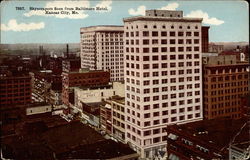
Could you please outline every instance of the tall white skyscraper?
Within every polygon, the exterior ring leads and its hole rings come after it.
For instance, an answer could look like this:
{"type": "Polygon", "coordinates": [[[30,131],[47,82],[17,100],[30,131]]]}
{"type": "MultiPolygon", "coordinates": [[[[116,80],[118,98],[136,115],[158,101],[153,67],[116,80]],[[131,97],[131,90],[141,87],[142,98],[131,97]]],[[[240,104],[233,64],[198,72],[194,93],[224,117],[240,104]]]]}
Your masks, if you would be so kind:
{"type": "Polygon", "coordinates": [[[145,16],[141,16],[124,18],[124,44],[125,88],[126,92],[125,95],[126,119],[127,123],[126,128],[126,140],[136,150],[141,153],[141,157],[153,158],[160,150],[165,150],[166,146],[166,133],[165,129],[169,124],[178,123],[186,123],[203,119],[202,106],[202,74],[201,51],[201,18],[183,18],[183,11],[147,10],[145,16]]]}
{"type": "Polygon", "coordinates": [[[81,68],[88,68],[91,70],[102,70],[110,72],[110,77],[111,81],[124,81],[124,63],[123,56],[124,58],[123,51],[123,26],[118,26],[106,25],[104,26],[98,26],[84,27],[80,29],[81,37],[81,41],[80,45],[81,49],[81,68]]]}

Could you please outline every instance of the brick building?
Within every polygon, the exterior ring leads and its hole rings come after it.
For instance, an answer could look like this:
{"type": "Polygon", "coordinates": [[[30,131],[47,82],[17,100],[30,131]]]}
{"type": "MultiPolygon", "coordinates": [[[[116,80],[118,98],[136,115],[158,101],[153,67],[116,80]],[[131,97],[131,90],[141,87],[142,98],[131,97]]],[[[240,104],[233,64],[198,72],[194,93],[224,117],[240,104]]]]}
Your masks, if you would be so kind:
{"type": "Polygon", "coordinates": [[[105,100],[103,105],[101,105],[100,114],[100,125],[101,129],[117,140],[122,142],[125,143],[125,123],[126,125],[125,118],[125,98],[123,97],[118,96],[114,96],[110,98],[105,100]]]}
{"type": "Polygon", "coordinates": [[[27,104],[31,103],[31,77],[28,75],[12,75],[10,72],[10,75],[6,76],[0,76],[0,106],[2,107],[12,105],[16,105],[27,104]]]}
{"type": "Polygon", "coordinates": [[[70,103],[74,104],[74,95],[72,87],[89,86],[93,86],[104,85],[108,84],[110,80],[110,76],[109,72],[101,71],[95,70],[97,71],[90,71],[86,69],[82,69],[78,71],[80,72],[63,72],[62,75],[62,103],[68,106],[69,106],[69,102],[70,103]]]}
{"type": "Polygon", "coordinates": [[[247,119],[240,119],[234,120],[227,118],[220,118],[222,119],[205,120],[184,124],[167,126],[166,131],[168,135],[167,140],[168,159],[172,160],[176,159],[187,160],[193,159],[194,160],[199,160],[204,159],[208,160],[215,159],[229,159],[229,149],[234,143],[241,147],[245,146],[249,146],[249,125],[247,125],[247,119]]]}
{"type": "Polygon", "coordinates": [[[209,52],[209,28],[211,27],[207,26],[202,26],[202,36],[201,34],[202,43],[201,41],[202,47],[202,52],[204,53],[205,52],[209,52]]]}
{"type": "Polygon", "coordinates": [[[249,68],[248,70],[249,64],[247,63],[236,63],[236,56],[214,56],[212,57],[207,57],[206,64],[204,64],[203,87],[204,87],[203,91],[204,101],[204,119],[212,119],[222,117],[241,118],[241,98],[247,95],[248,91],[249,77],[249,68]]]}

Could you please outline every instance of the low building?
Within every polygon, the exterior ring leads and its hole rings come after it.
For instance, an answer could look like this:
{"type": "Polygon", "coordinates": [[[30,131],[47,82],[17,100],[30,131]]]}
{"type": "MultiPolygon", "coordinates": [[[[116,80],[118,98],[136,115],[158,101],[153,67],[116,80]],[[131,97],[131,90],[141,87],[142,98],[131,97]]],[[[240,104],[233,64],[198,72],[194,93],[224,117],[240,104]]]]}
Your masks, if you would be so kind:
{"type": "Polygon", "coordinates": [[[213,43],[210,43],[209,45],[208,52],[221,53],[223,50],[224,52],[224,45],[217,45],[213,43]]]}
{"type": "Polygon", "coordinates": [[[225,118],[221,119],[211,120],[206,120],[200,121],[184,124],[167,126],[166,129],[168,135],[167,138],[167,142],[168,159],[172,160],[177,159],[181,159],[185,160],[192,159],[198,160],[199,159],[229,159],[229,148],[233,144],[240,144],[249,143],[250,138],[249,137],[249,126],[247,123],[247,119],[240,119],[236,120],[225,118]]]}
{"type": "Polygon", "coordinates": [[[101,101],[116,95],[123,97],[124,97],[125,92],[124,89],[124,83],[120,82],[113,82],[106,85],[102,85],[89,87],[76,87],[74,88],[75,96],[75,103],[79,108],[81,105],[81,103],[90,103],[101,102],[101,101]]]}
{"type": "Polygon", "coordinates": [[[44,103],[35,103],[27,105],[26,106],[26,115],[32,115],[46,113],[52,113],[52,105],[44,103]]]}
{"type": "Polygon", "coordinates": [[[46,120],[41,119],[37,121],[26,123],[20,127],[20,132],[16,134],[3,137],[1,137],[2,158],[11,159],[79,159],[107,159],[136,160],[138,156],[129,146],[121,143],[117,143],[111,140],[106,140],[99,134],[94,130],[86,125],[83,124],[78,121],[73,121],[69,123],[65,121],[63,122],[56,116],[51,116],[51,119],[46,118],[46,120]]]}
{"type": "Polygon", "coordinates": [[[125,123],[126,125],[125,118],[125,97],[116,96],[112,96],[114,97],[107,99],[104,101],[104,105],[101,106],[101,110],[100,112],[101,116],[100,117],[101,129],[111,136],[117,140],[122,142],[125,143],[125,123]]]}
{"type": "Polygon", "coordinates": [[[94,103],[82,103],[81,109],[82,107],[80,114],[81,112],[81,116],[85,122],[86,123],[87,123],[93,126],[94,127],[99,128],[100,126],[100,107],[102,103],[103,102],[98,102],[94,103]]]}
{"type": "Polygon", "coordinates": [[[70,102],[72,104],[74,104],[74,91],[72,87],[89,87],[93,86],[106,85],[108,84],[110,79],[109,72],[100,71],[90,71],[86,69],[82,69],[76,72],[63,72],[62,75],[62,101],[64,105],[69,106],[70,102]]]}

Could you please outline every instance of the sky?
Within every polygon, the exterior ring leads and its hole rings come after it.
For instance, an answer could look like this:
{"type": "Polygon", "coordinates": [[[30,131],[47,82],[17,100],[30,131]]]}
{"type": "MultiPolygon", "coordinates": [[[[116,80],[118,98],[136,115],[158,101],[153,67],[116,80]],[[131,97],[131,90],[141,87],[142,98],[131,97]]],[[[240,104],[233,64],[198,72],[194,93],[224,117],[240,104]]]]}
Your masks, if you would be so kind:
{"type": "Polygon", "coordinates": [[[12,43],[10,44],[21,43],[80,43],[80,28],[83,27],[99,25],[123,25],[123,18],[127,17],[144,15],[146,10],[151,9],[182,10],[184,13],[184,17],[192,17],[203,18],[203,26],[210,26],[209,35],[209,42],[249,42],[249,7],[246,1],[239,0],[227,1],[229,0],[219,1],[159,1],[161,0],[153,1],[148,0],[144,1],[140,0],[136,1],[128,0],[127,1],[115,0],[75,1],[22,1],[9,1],[1,2],[0,10],[1,34],[1,44],[12,43]],[[31,10],[31,7],[41,9],[45,9],[49,12],[59,12],[59,14],[54,13],[54,14],[45,13],[45,10],[31,10]],[[75,10],[76,7],[86,7],[81,10],[75,10]],[[72,10],[69,9],[73,8],[78,14],[72,14],[72,10]],[[105,10],[96,10],[97,7],[105,8],[105,10]],[[94,8],[95,10],[86,10],[86,8],[94,8]],[[23,7],[23,11],[15,7],[23,7]],[[55,8],[63,8],[63,10],[55,10],[55,8]]]}

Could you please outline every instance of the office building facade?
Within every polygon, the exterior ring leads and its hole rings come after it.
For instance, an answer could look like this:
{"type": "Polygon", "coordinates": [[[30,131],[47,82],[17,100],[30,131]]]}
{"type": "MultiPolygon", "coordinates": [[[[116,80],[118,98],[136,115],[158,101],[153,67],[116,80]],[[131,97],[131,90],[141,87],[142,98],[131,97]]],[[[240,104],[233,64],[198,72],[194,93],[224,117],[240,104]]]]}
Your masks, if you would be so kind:
{"type": "Polygon", "coordinates": [[[80,46],[81,50],[81,68],[88,68],[91,70],[102,70],[110,72],[110,81],[123,81],[124,79],[123,49],[123,26],[94,26],[92,27],[85,27],[81,28],[81,42],[80,46]]]}
{"type": "Polygon", "coordinates": [[[144,158],[152,158],[157,156],[160,151],[165,151],[167,141],[166,131],[165,127],[170,124],[179,123],[184,123],[201,120],[203,116],[202,109],[202,97],[201,90],[202,86],[201,55],[201,36],[202,28],[201,24],[202,18],[183,18],[183,11],[176,11],[150,10],[146,12],[146,16],[132,17],[124,19],[124,40],[125,46],[124,50],[125,54],[124,61],[125,65],[125,97],[126,119],[127,123],[126,128],[126,141],[144,158]]]}

